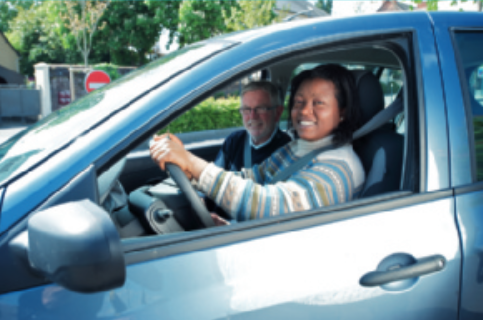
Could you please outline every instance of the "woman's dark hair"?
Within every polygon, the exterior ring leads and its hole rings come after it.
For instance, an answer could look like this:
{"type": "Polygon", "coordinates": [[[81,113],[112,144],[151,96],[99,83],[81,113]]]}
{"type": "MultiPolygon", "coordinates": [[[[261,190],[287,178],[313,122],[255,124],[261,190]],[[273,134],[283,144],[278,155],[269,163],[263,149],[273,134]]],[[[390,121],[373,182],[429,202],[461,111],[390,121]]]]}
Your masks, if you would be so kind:
{"type": "MultiPolygon", "coordinates": [[[[338,127],[333,130],[333,143],[336,145],[342,145],[352,141],[352,134],[360,126],[360,113],[358,97],[354,77],[352,73],[344,67],[336,64],[322,65],[310,70],[303,71],[292,79],[289,101],[289,114],[287,128],[292,130],[293,126],[291,116],[294,103],[294,98],[300,86],[304,81],[317,79],[321,79],[329,81],[333,83],[335,87],[335,96],[337,100],[339,109],[343,115],[344,120],[340,122],[338,127]]],[[[297,132],[294,132],[295,137],[298,138],[297,132]]]]}

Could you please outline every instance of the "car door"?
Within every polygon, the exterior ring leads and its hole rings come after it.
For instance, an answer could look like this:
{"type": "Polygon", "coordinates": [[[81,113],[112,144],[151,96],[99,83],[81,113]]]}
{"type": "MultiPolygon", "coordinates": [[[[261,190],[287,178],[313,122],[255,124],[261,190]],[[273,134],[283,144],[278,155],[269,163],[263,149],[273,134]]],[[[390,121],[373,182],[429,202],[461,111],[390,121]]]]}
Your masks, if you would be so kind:
{"type": "Polygon", "coordinates": [[[436,32],[442,58],[442,65],[446,95],[446,101],[449,117],[449,127],[451,146],[451,156],[452,184],[455,189],[457,217],[461,235],[463,261],[462,265],[461,302],[460,319],[474,319],[483,317],[483,308],[481,302],[483,291],[483,239],[482,235],[483,225],[482,213],[483,209],[483,97],[483,26],[481,22],[482,14],[476,14],[470,19],[449,20],[443,15],[435,15],[435,22],[439,27],[436,32]]]}
{"type": "MultiPolygon", "coordinates": [[[[390,49],[397,45],[398,58],[404,59],[405,76],[406,154],[401,190],[326,208],[203,230],[122,240],[127,271],[125,284],[119,288],[91,294],[76,293],[52,283],[0,295],[0,313],[12,318],[95,319],[308,319],[323,318],[348,319],[372,318],[379,319],[458,319],[461,256],[459,236],[455,218],[455,200],[450,186],[446,118],[441,78],[431,23],[424,12],[411,15],[398,17],[396,26],[392,15],[382,15],[376,19],[370,16],[337,21],[329,20],[322,30],[338,30],[348,50],[358,46],[390,49]]],[[[107,163],[123,147],[121,143],[105,148],[110,142],[100,141],[95,150],[108,150],[91,165],[98,168],[107,163]]],[[[250,69],[294,53],[283,47],[282,54],[273,49],[264,59],[253,59],[238,69],[250,69]]],[[[310,46],[298,48],[300,56],[322,44],[330,47],[336,36],[327,33],[327,37],[309,39],[310,46]]],[[[225,61],[213,59],[202,67],[208,70],[226,67],[225,61]]],[[[100,126],[84,137],[84,143],[102,140],[91,138],[99,132],[109,131],[107,127],[100,126]]],[[[172,93],[189,79],[182,75],[169,84],[172,93]]],[[[246,46],[242,44],[236,49],[244,52],[263,47],[255,42],[246,46]]],[[[120,111],[108,121],[127,122],[120,111]]],[[[121,135],[123,127],[116,128],[109,136],[121,135]]],[[[289,29],[283,41],[295,37],[289,29]]],[[[150,128],[141,128],[139,135],[147,134],[150,128]]],[[[189,78],[199,77],[194,67],[189,78]]],[[[146,100],[155,108],[156,96],[150,100],[146,100]]],[[[234,68],[233,78],[243,72],[234,68]]],[[[142,109],[144,101],[140,98],[137,108],[142,109]]],[[[307,32],[317,29],[307,24],[307,32]]],[[[233,60],[227,53],[223,59],[233,60]]],[[[142,123],[138,117],[131,122],[142,123]]],[[[356,57],[358,52],[347,51],[356,57]]],[[[133,141],[128,136],[126,145],[133,141]]],[[[260,42],[269,45],[262,37],[260,42]]]]}
{"type": "MultiPolygon", "coordinates": [[[[461,257],[459,233],[455,222],[455,204],[449,178],[448,150],[447,131],[440,72],[432,29],[428,19],[413,33],[407,33],[406,48],[419,48],[417,52],[408,50],[411,66],[406,65],[406,111],[409,146],[406,154],[408,163],[415,158],[416,164],[407,164],[404,180],[418,179],[417,188],[411,187],[411,182],[402,182],[402,191],[359,200],[331,208],[259,221],[236,224],[226,227],[227,232],[211,237],[194,236],[189,239],[140,240],[127,250],[126,260],[133,264],[128,270],[128,283],[141,287],[141,292],[153,300],[145,305],[139,303],[137,308],[142,308],[145,316],[165,315],[180,318],[216,319],[220,318],[241,319],[293,318],[304,319],[318,318],[353,319],[365,318],[390,319],[421,318],[458,319],[461,257]],[[400,278],[392,277],[411,264],[427,271],[400,278]],[[138,281],[148,272],[157,272],[149,286],[138,281]],[[387,282],[376,280],[388,276],[387,282]]],[[[128,295],[129,290],[125,287],[116,291],[120,296],[128,295]]],[[[354,44],[359,38],[352,38],[354,44]]]]}

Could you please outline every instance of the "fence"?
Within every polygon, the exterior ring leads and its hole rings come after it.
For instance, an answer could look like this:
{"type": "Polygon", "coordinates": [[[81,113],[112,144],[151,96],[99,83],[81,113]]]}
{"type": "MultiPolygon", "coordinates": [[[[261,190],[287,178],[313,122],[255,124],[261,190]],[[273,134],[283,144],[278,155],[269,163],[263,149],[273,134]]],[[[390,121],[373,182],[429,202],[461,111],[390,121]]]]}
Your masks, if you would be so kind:
{"type": "MultiPolygon", "coordinates": [[[[41,112],[42,116],[46,116],[53,111],[60,109],[69,104],[73,101],[82,97],[87,94],[84,85],[85,76],[92,69],[82,66],[40,63],[35,65],[35,73],[36,83],[41,92],[41,112]]],[[[123,75],[132,71],[136,67],[119,67],[118,72],[123,75]]]]}
{"type": "Polygon", "coordinates": [[[26,88],[25,86],[0,85],[0,117],[4,118],[9,117],[32,118],[37,120],[40,113],[40,94],[39,90],[26,88]]]}

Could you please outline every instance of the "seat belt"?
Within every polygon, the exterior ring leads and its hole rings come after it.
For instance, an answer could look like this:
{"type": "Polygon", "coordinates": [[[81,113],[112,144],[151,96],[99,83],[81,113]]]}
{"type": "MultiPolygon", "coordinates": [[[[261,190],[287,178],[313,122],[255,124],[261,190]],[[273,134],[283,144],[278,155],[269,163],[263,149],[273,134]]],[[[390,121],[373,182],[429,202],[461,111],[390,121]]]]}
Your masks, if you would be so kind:
{"type": "Polygon", "coordinates": [[[379,128],[390,120],[394,118],[403,111],[403,99],[396,99],[393,104],[383,110],[380,111],[372,118],[360,128],[354,132],[353,136],[353,140],[356,140],[379,128]]]}
{"type": "Polygon", "coordinates": [[[252,166],[251,143],[250,145],[250,136],[247,131],[246,136],[246,137],[244,145],[244,168],[251,168],[252,166]]]}
{"type": "MultiPolygon", "coordinates": [[[[353,133],[353,140],[356,140],[370,133],[379,128],[393,118],[398,114],[403,111],[403,104],[401,99],[387,108],[378,112],[375,116],[360,128],[353,133]]],[[[268,184],[274,184],[277,182],[286,180],[292,175],[306,165],[319,154],[326,151],[334,149],[336,147],[333,144],[313,150],[294,162],[286,168],[275,175],[273,179],[268,184]]]]}
{"type": "Polygon", "coordinates": [[[286,168],[275,175],[273,179],[268,184],[275,184],[276,182],[283,181],[287,180],[289,177],[309,163],[313,159],[319,154],[326,151],[334,149],[336,147],[332,144],[313,150],[294,162],[286,168]]]}

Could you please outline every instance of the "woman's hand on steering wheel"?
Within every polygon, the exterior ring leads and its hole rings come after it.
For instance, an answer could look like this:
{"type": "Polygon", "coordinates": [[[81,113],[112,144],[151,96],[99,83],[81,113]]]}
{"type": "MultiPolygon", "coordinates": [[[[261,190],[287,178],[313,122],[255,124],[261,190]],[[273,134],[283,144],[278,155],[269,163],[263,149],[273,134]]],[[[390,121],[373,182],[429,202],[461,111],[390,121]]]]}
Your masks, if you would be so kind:
{"type": "Polygon", "coordinates": [[[155,135],[150,143],[150,151],[151,157],[159,166],[162,170],[166,170],[166,163],[173,163],[180,167],[190,180],[193,176],[193,170],[192,165],[194,161],[193,158],[194,156],[184,148],[182,141],[174,135],[168,133],[159,136],[155,135]]]}
{"type": "Polygon", "coordinates": [[[219,226],[230,225],[230,222],[222,218],[218,215],[215,213],[210,213],[211,217],[213,220],[215,224],[215,226],[219,226]]]}

